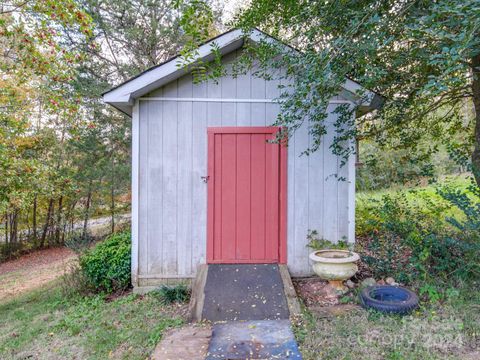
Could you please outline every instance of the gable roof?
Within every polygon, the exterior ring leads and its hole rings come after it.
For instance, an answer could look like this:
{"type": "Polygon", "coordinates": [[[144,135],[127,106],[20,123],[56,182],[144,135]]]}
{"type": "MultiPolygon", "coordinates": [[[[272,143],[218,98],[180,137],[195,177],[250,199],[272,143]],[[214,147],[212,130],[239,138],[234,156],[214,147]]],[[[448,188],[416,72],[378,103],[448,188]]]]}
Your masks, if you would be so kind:
{"type": "MultiPolygon", "coordinates": [[[[146,94],[175,80],[189,72],[185,67],[181,57],[178,55],[168,60],[150,68],[134,77],[114,87],[103,94],[103,100],[128,115],[132,115],[132,107],[136,99],[146,94]]],[[[218,36],[199,46],[196,57],[197,61],[209,62],[215,59],[214,47],[222,56],[242,47],[247,39],[248,40],[258,43],[262,41],[273,42],[278,42],[280,41],[257,29],[253,29],[250,33],[245,33],[239,29],[233,29],[218,36]]],[[[371,91],[364,89],[361,85],[350,79],[346,79],[342,87],[355,98],[360,98],[356,94],[360,91],[364,92],[365,99],[361,105],[361,112],[365,113],[381,106],[382,100],[381,96],[371,91]]],[[[289,50],[297,51],[291,47],[284,44],[289,50]]]]}

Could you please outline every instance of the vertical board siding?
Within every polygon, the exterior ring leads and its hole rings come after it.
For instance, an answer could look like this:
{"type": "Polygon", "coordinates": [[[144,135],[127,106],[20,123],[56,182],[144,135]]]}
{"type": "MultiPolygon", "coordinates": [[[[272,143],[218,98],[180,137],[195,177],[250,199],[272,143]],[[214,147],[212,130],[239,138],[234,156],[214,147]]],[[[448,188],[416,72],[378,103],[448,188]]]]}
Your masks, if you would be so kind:
{"type": "Polygon", "coordinates": [[[166,194],[157,190],[162,188],[164,181],[164,165],[162,157],[164,152],[163,141],[158,142],[158,139],[162,139],[163,129],[163,120],[164,104],[157,103],[148,107],[148,117],[153,121],[149,121],[146,128],[147,134],[147,143],[140,146],[145,145],[147,153],[147,165],[146,170],[147,178],[146,195],[145,193],[147,206],[153,211],[147,213],[147,236],[149,240],[147,244],[147,265],[148,271],[152,272],[161,271],[161,264],[163,264],[163,253],[162,255],[165,234],[163,225],[163,221],[159,221],[165,213],[162,205],[166,194]]]}
{"type": "MultiPolygon", "coordinates": [[[[271,125],[274,121],[268,121],[268,124],[265,123],[266,119],[266,103],[251,103],[251,126],[266,126],[271,125]]],[[[266,99],[266,81],[263,79],[252,75],[251,80],[251,98],[260,99],[266,99]]],[[[251,73],[254,74],[258,70],[258,66],[254,65],[252,68],[251,73]]]]}
{"type": "MultiPolygon", "coordinates": [[[[244,74],[238,75],[235,82],[236,86],[236,92],[237,98],[241,98],[246,99],[252,98],[252,84],[252,74],[250,69],[244,74]]],[[[251,126],[251,103],[237,103],[236,114],[237,121],[237,126],[251,126]]]]}
{"type": "MultiPolygon", "coordinates": [[[[138,268],[139,274],[145,274],[149,273],[148,264],[148,260],[149,252],[147,246],[153,240],[149,237],[148,214],[157,211],[161,211],[161,206],[158,210],[150,207],[148,202],[149,188],[148,174],[149,170],[148,158],[153,155],[154,152],[162,149],[149,149],[148,136],[149,131],[148,127],[150,123],[154,121],[148,112],[152,106],[143,104],[145,103],[139,102],[139,160],[139,181],[138,188],[139,200],[138,235],[139,259],[138,268]]],[[[159,173],[156,179],[161,181],[162,175],[159,173]]],[[[159,239],[157,241],[161,244],[163,240],[159,239]]],[[[161,237],[161,233],[156,235],[161,237]]]]}
{"type": "MultiPolygon", "coordinates": [[[[179,147],[178,140],[178,103],[172,101],[163,103],[163,113],[162,132],[163,144],[162,160],[163,168],[163,211],[162,215],[163,229],[163,247],[162,256],[161,273],[178,273],[177,261],[178,251],[178,232],[177,217],[178,195],[177,191],[179,182],[178,173],[178,151],[179,147]]],[[[167,84],[164,89],[164,96],[173,97],[177,97],[177,82],[167,84]]],[[[181,146],[184,146],[183,141],[181,146]]],[[[157,188],[157,191],[161,190],[157,188]]]]}
{"type": "MultiPolygon", "coordinates": [[[[308,180],[309,174],[309,167],[310,157],[301,154],[309,145],[308,129],[305,125],[296,130],[299,132],[295,136],[295,140],[294,145],[290,148],[291,152],[288,159],[295,158],[292,172],[293,178],[293,190],[291,196],[291,201],[288,203],[293,205],[294,209],[293,216],[295,220],[293,224],[293,236],[292,251],[288,254],[288,258],[292,257],[292,260],[296,263],[301,263],[302,259],[308,259],[305,255],[306,249],[304,245],[302,248],[302,243],[306,244],[305,236],[310,228],[309,223],[310,219],[309,206],[309,201],[316,189],[310,189],[308,180]]],[[[310,214],[316,217],[317,214],[310,214]]],[[[289,221],[289,225],[293,222],[289,221]]]]}
{"type": "MultiPolygon", "coordinates": [[[[264,229],[266,200],[264,196],[261,195],[265,193],[265,188],[253,187],[251,194],[251,199],[253,199],[251,210],[251,222],[252,226],[251,230],[253,238],[257,238],[264,239],[265,235],[264,229]]],[[[259,184],[265,184],[265,173],[261,170],[265,169],[266,155],[264,141],[263,137],[258,136],[252,137],[251,146],[252,152],[251,167],[253,173],[260,174],[256,177],[259,184]]],[[[260,259],[265,257],[265,249],[261,247],[257,247],[250,243],[250,247],[252,250],[252,257],[255,259],[260,259]]]]}
{"type": "MultiPolygon", "coordinates": [[[[237,224],[236,229],[236,239],[246,238],[251,239],[251,192],[252,188],[251,173],[251,157],[252,153],[251,144],[251,134],[239,134],[237,137],[237,144],[236,161],[237,165],[236,180],[236,185],[238,193],[243,194],[248,194],[248,196],[238,196],[236,200],[236,220],[237,224]],[[244,151],[239,151],[240,148],[244,151]]],[[[251,254],[251,242],[250,239],[247,243],[246,241],[238,243],[236,257],[238,259],[249,259],[251,254]]]]}
{"type": "MultiPolygon", "coordinates": [[[[205,209],[207,198],[207,184],[203,182],[202,177],[207,175],[207,136],[197,136],[206,132],[207,124],[207,103],[194,102],[192,105],[192,131],[192,172],[191,176],[192,180],[192,245],[191,271],[194,272],[197,264],[202,264],[206,262],[206,249],[207,214],[205,209]]],[[[199,97],[206,97],[207,93],[207,84],[203,82],[201,83],[192,85],[192,92],[199,97]]]]}
{"type": "Polygon", "coordinates": [[[139,270],[138,266],[139,252],[139,223],[138,225],[139,218],[138,214],[139,204],[139,146],[139,110],[138,99],[133,106],[132,117],[132,174],[132,182],[131,186],[132,200],[132,208],[131,231],[132,236],[131,255],[132,262],[131,265],[131,277],[133,286],[137,287],[139,284],[138,278],[139,270]]]}
{"type": "MultiPolygon", "coordinates": [[[[207,203],[207,184],[201,178],[207,175],[207,128],[215,126],[268,126],[275,122],[280,106],[274,103],[228,103],[177,101],[140,101],[138,106],[139,158],[138,181],[138,273],[143,277],[190,277],[194,275],[198,264],[206,263],[207,203]]],[[[311,273],[306,237],[308,230],[317,230],[320,236],[331,241],[336,241],[346,237],[353,242],[354,211],[352,199],[355,168],[352,159],[346,166],[339,168],[340,160],[331,153],[330,146],[333,140],[333,124],[336,115],[331,113],[328,119],[330,128],[319,151],[309,156],[300,154],[309,146],[308,122],[291,138],[288,146],[287,213],[287,260],[289,268],[293,275],[306,275],[311,273]],[[347,177],[349,181],[339,181],[335,174],[347,177]]],[[[223,77],[216,83],[210,81],[194,85],[191,75],[187,75],[149,94],[156,97],[215,98],[275,98],[279,95],[278,80],[267,81],[257,78],[250,72],[236,77],[223,77]]],[[[235,140],[244,142],[251,141],[252,166],[261,165],[265,158],[260,146],[247,135],[235,140]]],[[[265,212],[260,211],[260,205],[257,213],[253,206],[250,221],[250,231],[256,231],[255,222],[264,220],[265,212]]],[[[244,174],[234,173],[231,179],[241,186],[248,187],[244,174]]],[[[241,199],[237,212],[245,211],[249,201],[256,203],[250,199],[241,199]]],[[[245,243],[239,250],[239,257],[249,250],[245,243]]],[[[236,154],[236,162],[243,162],[245,154],[236,154]]],[[[257,250],[260,259],[269,249],[257,250]]],[[[228,191],[223,202],[228,206],[228,191]]],[[[331,105],[328,111],[333,111],[336,105],[331,105]]]]}
{"type": "MultiPolygon", "coordinates": [[[[177,213],[178,230],[177,231],[177,259],[178,273],[183,274],[192,273],[192,190],[193,184],[192,180],[193,142],[192,124],[193,120],[192,112],[193,106],[192,102],[183,102],[178,102],[178,139],[182,138],[181,145],[179,139],[178,152],[178,183],[177,196],[178,200],[177,213]]],[[[193,84],[190,77],[184,77],[178,80],[178,93],[180,97],[191,97],[193,84]]]]}

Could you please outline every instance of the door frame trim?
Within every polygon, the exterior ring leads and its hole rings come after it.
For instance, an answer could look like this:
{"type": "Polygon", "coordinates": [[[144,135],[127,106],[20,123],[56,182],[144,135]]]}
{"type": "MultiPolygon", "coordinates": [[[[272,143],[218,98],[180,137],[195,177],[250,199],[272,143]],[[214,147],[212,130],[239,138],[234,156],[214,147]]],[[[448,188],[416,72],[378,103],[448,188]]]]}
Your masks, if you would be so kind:
{"type": "MultiPolygon", "coordinates": [[[[271,127],[208,127],[207,130],[208,143],[207,148],[207,169],[208,175],[211,181],[208,181],[207,192],[207,263],[213,264],[225,262],[213,259],[214,247],[214,183],[213,179],[214,165],[214,153],[215,149],[214,138],[214,134],[240,134],[244,133],[259,134],[274,134],[282,128],[270,126],[271,127]]],[[[287,264],[287,187],[288,169],[287,165],[288,151],[286,141],[280,144],[279,175],[279,226],[278,261],[272,263],[287,264]]],[[[258,260],[236,260],[234,263],[242,264],[243,263],[258,263],[258,260]]]]}

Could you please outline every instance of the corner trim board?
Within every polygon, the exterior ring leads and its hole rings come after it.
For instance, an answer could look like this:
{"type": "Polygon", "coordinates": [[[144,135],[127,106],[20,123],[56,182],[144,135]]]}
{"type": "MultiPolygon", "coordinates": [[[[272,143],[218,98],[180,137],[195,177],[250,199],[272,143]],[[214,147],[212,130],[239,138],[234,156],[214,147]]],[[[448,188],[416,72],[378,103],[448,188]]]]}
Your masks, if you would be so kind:
{"type": "Polygon", "coordinates": [[[132,204],[131,210],[132,214],[131,221],[132,251],[131,273],[132,279],[132,284],[134,287],[138,286],[139,252],[139,227],[138,223],[139,219],[139,168],[140,160],[139,162],[140,144],[139,109],[139,102],[135,101],[132,114],[132,185],[131,183],[132,191],[132,204]]]}

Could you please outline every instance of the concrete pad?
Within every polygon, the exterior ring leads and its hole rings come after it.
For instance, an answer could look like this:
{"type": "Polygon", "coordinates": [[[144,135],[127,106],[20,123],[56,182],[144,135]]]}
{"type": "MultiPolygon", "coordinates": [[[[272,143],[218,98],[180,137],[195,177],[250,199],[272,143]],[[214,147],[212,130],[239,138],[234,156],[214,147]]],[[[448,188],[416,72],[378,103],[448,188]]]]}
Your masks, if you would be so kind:
{"type": "Polygon", "coordinates": [[[204,302],[202,315],[203,319],[211,321],[267,320],[280,319],[289,319],[289,311],[283,283],[278,264],[210,264],[208,270],[204,292],[204,302]]]}
{"type": "Polygon", "coordinates": [[[212,332],[211,327],[206,325],[190,325],[177,329],[173,329],[166,333],[155,349],[151,357],[152,360],[204,360],[207,353],[207,351],[212,332]]]}
{"type": "Polygon", "coordinates": [[[214,324],[213,329],[212,338],[208,350],[207,360],[230,359],[228,360],[279,359],[302,359],[298,347],[291,329],[289,320],[261,320],[257,321],[240,321],[214,324]]]}

